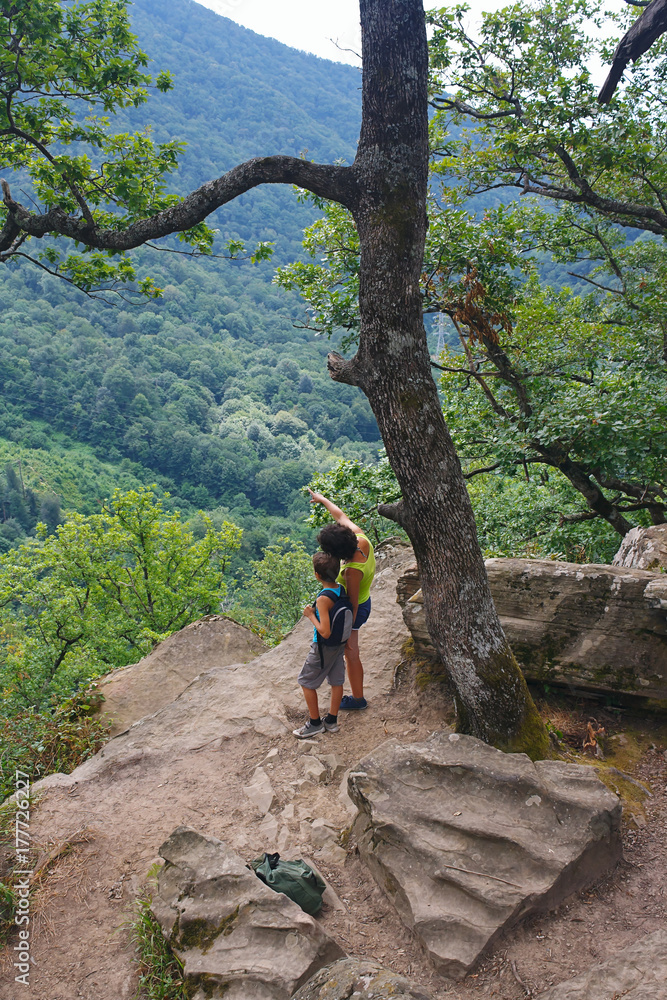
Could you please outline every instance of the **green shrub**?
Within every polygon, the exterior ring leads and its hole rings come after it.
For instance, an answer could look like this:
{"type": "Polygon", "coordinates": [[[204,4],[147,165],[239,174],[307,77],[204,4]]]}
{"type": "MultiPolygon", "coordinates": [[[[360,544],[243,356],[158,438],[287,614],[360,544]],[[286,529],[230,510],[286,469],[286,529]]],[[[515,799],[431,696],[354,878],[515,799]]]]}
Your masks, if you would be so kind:
{"type": "Polygon", "coordinates": [[[131,932],[134,943],[140,971],[139,986],[136,997],[141,1000],[187,1000],[182,966],[171,950],[162,933],[161,929],[150,908],[151,902],[150,892],[136,900],[134,914],[131,923],[131,932]]]}
{"type": "Polygon", "coordinates": [[[16,899],[15,892],[12,886],[7,882],[0,880],[0,947],[4,946],[14,925],[14,917],[16,909],[16,899]]]}
{"type": "Polygon", "coordinates": [[[15,772],[19,770],[29,774],[33,782],[55,772],[70,773],[79,764],[97,752],[108,739],[108,726],[99,719],[89,715],[93,707],[92,699],[100,697],[91,687],[61,703],[51,713],[26,710],[0,722],[0,798],[4,799],[15,791],[15,772]]]}
{"type": "Polygon", "coordinates": [[[250,560],[251,574],[246,577],[239,599],[232,609],[231,614],[235,619],[253,630],[270,646],[280,642],[288,631],[300,620],[304,606],[312,602],[319,588],[313,574],[312,559],[301,542],[285,536],[265,548],[262,560],[250,560]]]}

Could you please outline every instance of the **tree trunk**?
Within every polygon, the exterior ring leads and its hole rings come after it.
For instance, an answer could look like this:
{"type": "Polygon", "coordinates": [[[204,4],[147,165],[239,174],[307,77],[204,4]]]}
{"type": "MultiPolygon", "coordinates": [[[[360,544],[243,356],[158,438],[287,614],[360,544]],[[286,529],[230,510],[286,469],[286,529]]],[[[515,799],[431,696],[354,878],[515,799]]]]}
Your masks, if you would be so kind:
{"type": "Polygon", "coordinates": [[[454,687],[459,729],[503,749],[524,750],[535,758],[547,754],[547,736],[495,612],[460,464],[443,417],[432,375],[423,323],[420,278],[427,225],[428,145],[427,90],[428,55],[422,0],[361,0],[363,59],[363,116],[359,150],[353,167],[358,195],[351,206],[361,241],[360,305],[361,330],[358,354],[349,362],[330,354],[329,365],[332,378],[360,386],[369,400],[404,498],[400,504],[385,512],[405,528],[413,544],[420,574],[428,629],[454,687]]]}

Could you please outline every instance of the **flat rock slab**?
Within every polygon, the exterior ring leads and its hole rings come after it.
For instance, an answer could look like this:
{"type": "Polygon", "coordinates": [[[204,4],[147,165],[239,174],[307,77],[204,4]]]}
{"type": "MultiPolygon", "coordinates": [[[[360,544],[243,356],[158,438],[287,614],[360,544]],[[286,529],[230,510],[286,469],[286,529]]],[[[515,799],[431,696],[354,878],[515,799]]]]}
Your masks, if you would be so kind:
{"type": "Polygon", "coordinates": [[[438,732],[421,744],[406,745],[391,739],[365,758],[349,777],[349,792],[360,811],[355,827],[361,855],[407,925],[418,935],[438,971],[455,979],[465,975],[500,933],[526,915],[553,908],[571,893],[594,881],[616,864],[621,856],[621,802],[603,786],[591,767],[552,761],[532,762],[525,754],[505,754],[472,737],[438,732]]]}
{"type": "Polygon", "coordinates": [[[183,964],[188,994],[196,1000],[223,997],[227,1000],[286,1000],[319,969],[344,956],[344,952],[319,926],[316,921],[286,896],[269,888],[250,870],[239,856],[218,839],[202,835],[187,827],[178,827],[160,849],[160,855],[167,861],[159,876],[158,890],[153,899],[152,908],[172,948],[183,964]]]}
{"type": "Polygon", "coordinates": [[[364,959],[348,958],[337,962],[321,970],[294,994],[293,1000],[363,1000],[431,1000],[431,997],[406,979],[375,963],[364,959]]]}
{"type": "Polygon", "coordinates": [[[667,931],[661,930],[643,938],[619,952],[610,960],[595,966],[586,972],[569,981],[560,984],[539,995],[538,1000],[612,1000],[616,998],[627,1000],[664,1000],[667,996],[667,931]]]}
{"type": "Polygon", "coordinates": [[[168,637],[138,663],[113,671],[100,682],[99,688],[105,699],[100,711],[104,720],[111,723],[110,735],[114,736],[122,732],[139,719],[156,712],[177,698],[197,675],[212,669],[250,661],[266,651],[266,645],[249,629],[222,615],[208,615],[168,637]]]}
{"type": "MultiPolygon", "coordinates": [[[[580,689],[597,695],[613,693],[641,706],[667,709],[667,574],[634,568],[593,564],[583,565],[551,560],[513,559],[487,559],[485,564],[494,603],[507,639],[527,679],[580,689]]],[[[438,659],[428,634],[417,568],[413,563],[399,580],[396,593],[418,654],[428,659],[438,659]]]]}

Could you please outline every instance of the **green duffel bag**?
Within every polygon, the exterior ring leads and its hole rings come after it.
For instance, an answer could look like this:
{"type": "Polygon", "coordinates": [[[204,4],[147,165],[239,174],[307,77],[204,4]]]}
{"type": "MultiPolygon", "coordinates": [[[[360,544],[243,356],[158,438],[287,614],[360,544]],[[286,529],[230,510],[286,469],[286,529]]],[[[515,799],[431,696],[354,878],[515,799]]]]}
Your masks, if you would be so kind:
{"type": "Polygon", "coordinates": [[[251,867],[262,881],[276,892],[283,893],[295,902],[307,913],[313,915],[317,914],[322,906],[322,896],[326,887],[322,877],[301,859],[289,861],[281,860],[278,853],[270,854],[267,853],[251,862],[251,867]]]}

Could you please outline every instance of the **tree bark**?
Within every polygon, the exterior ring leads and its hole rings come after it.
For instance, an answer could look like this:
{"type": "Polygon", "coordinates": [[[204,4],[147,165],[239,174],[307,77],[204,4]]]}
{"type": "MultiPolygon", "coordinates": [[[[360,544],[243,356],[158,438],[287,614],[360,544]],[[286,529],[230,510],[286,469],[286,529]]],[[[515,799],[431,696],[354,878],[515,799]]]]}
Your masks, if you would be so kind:
{"type": "Polygon", "coordinates": [[[420,280],[427,224],[428,148],[427,87],[428,55],[422,0],[361,0],[363,63],[363,115],[359,149],[353,168],[358,196],[351,206],[359,233],[361,252],[360,289],[361,334],[358,354],[349,362],[334,354],[328,358],[332,378],[360,386],[369,399],[404,499],[399,506],[385,511],[404,527],[413,543],[422,585],[427,626],[454,688],[459,728],[503,749],[522,749],[535,757],[546,755],[547,736],[500,625],[492,600],[461,467],[443,417],[431,371],[423,320],[420,280]]]}

